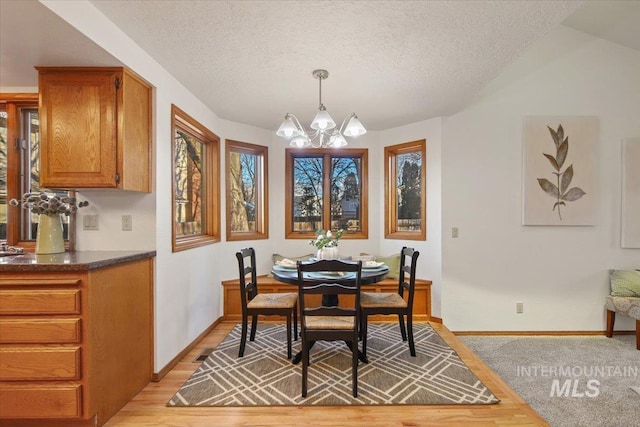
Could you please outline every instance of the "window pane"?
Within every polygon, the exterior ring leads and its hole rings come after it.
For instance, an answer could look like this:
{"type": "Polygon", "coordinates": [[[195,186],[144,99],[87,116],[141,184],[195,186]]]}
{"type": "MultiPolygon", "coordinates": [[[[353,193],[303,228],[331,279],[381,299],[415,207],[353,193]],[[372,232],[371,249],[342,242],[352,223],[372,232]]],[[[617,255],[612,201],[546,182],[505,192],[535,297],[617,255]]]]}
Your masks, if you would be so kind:
{"type": "MultiPolygon", "coordinates": [[[[39,182],[40,165],[39,161],[40,155],[40,148],[39,117],[38,110],[34,108],[19,108],[20,116],[20,139],[21,143],[20,158],[21,170],[25,172],[21,174],[20,190],[20,194],[44,192],[50,196],[56,195],[62,197],[66,197],[69,192],[62,190],[57,190],[41,189],[39,182]]],[[[20,229],[20,241],[36,241],[37,233],[39,215],[25,209],[20,209],[21,226],[20,229]]],[[[69,240],[69,225],[70,217],[62,214],[63,230],[63,239],[69,240]]]]}
{"type": "Polygon", "coordinates": [[[227,180],[226,178],[227,236],[228,241],[264,239],[269,238],[268,209],[268,147],[237,141],[227,140],[226,144],[227,180]]]}
{"type": "Polygon", "coordinates": [[[258,191],[256,179],[260,157],[252,154],[237,152],[230,152],[230,170],[231,178],[230,182],[231,188],[231,201],[232,205],[231,218],[231,232],[256,232],[257,228],[256,207],[258,206],[257,195],[258,191]]]}
{"type": "Polygon", "coordinates": [[[172,191],[171,209],[172,221],[172,251],[176,252],[214,243],[220,241],[220,184],[219,180],[220,162],[220,138],[172,103],[171,107],[172,121],[172,191]]]}
{"type": "Polygon", "coordinates": [[[322,216],[323,208],[323,157],[297,157],[293,159],[293,192],[294,196],[293,205],[293,231],[313,231],[322,229],[323,220],[322,216]]]}
{"type": "Polygon", "coordinates": [[[202,178],[204,174],[202,158],[204,143],[180,129],[176,128],[175,143],[175,210],[176,236],[195,235],[202,234],[202,225],[204,210],[202,203],[204,190],[202,178]]]}
{"type": "Polygon", "coordinates": [[[397,168],[396,172],[397,180],[397,210],[398,214],[397,223],[397,231],[420,231],[422,228],[421,208],[422,204],[421,196],[422,192],[421,185],[422,153],[418,151],[397,155],[397,168]]]}
{"type": "MultiPolygon", "coordinates": [[[[31,109],[20,109],[20,137],[21,145],[20,156],[21,171],[20,194],[22,195],[28,192],[35,193],[40,192],[39,179],[39,120],[37,110],[31,109]]],[[[21,226],[20,231],[20,241],[34,241],[36,240],[39,215],[31,213],[31,210],[20,209],[21,226]]],[[[67,239],[67,234],[63,236],[67,239]]]]}
{"type": "Polygon", "coordinates": [[[21,109],[21,141],[23,141],[22,159],[23,171],[29,171],[29,174],[25,178],[23,193],[28,191],[33,192],[40,192],[39,179],[39,148],[40,144],[39,133],[39,118],[37,109],[21,109]]]}
{"type": "Polygon", "coordinates": [[[7,151],[8,147],[7,142],[7,112],[3,110],[0,113],[0,240],[6,240],[7,236],[7,202],[8,204],[7,195],[7,169],[8,165],[7,160],[7,151]]]}
{"type": "Polygon", "coordinates": [[[407,240],[426,240],[426,144],[426,140],[420,140],[389,146],[384,148],[385,164],[385,238],[407,240]]]}
{"type": "Polygon", "coordinates": [[[335,231],[341,229],[345,231],[343,238],[350,239],[368,239],[368,226],[367,167],[368,151],[364,149],[343,149],[337,150],[315,149],[286,149],[286,164],[285,177],[288,189],[285,193],[286,210],[285,215],[285,238],[301,239],[314,238],[316,231],[330,229],[335,231]]]}
{"type": "MultiPolygon", "coordinates": [[[[15,208],[16,217],[9,223],[8,218],[9,210],[8,201],[14,198],[20,200],[25,193],[37,193],[44,192],[50,197],[54,195],[64,197],[73,193],[61,190],[55,190],[40,188],[39,182],[40,166],[40,136],[39,129],[40,123],[38,109],[38,94],[2,94],[0,101],[0,239],[6,240],[7,244],[14,246],[22,246],[29,251],[35,247],[39,216],[26,209],[15,208]]],[[[71,235],[69,231],[73,220],[73,216],[63,216],[63,236],[66,241],[70,240],[71,235]]],[[[69,248],[73,247],[73,242],[69,242],[69,248]]]]}
{"type": "Polygon", "coordinates": [[[335,230],[342,229],[352,232],[361,231],[360,222],[361,216],[361,184],[360,180],[361,160],[359,157],[339,157],[331,159],[332,168],[331,179],[331,229],[335,230]]]}

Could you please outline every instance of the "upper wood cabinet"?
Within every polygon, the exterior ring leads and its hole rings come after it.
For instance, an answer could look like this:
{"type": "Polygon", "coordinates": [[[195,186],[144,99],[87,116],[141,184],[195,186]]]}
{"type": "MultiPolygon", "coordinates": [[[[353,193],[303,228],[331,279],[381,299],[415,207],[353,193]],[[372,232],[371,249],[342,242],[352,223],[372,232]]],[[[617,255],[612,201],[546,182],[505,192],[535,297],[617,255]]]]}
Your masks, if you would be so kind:
{"type": "Polygon", "coordinates": [[[119,67],[101,68],[77,67],[36,67],[39,73],[39,103],[41,142],[40,175],[40,187],[45,188],[74,189],[91,188],[109,188],[145,192],[151,192],[151,87],[127,69],[119,67]]]}

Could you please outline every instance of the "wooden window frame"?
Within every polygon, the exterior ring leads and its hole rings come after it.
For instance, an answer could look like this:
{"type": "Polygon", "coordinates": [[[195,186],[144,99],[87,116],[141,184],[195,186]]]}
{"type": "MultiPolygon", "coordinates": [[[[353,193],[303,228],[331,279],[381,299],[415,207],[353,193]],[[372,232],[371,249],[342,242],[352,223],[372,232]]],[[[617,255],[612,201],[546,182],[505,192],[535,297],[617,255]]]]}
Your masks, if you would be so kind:
{"type": "MultiPolygon", "coordinates": [[[[340,157],[359,157],[361,161],[361,185],[360,204],[361,208],[360,219],[360,232],[345,232],[341,239],[368,239],[368,149],[302,149],[287,148],[285,152],[286,161],[285,172],[285,239],[315,239],[315,231],[306,232],[293,230],[293,189],[294,185],[293,178],[293,161],[295,157],[312,156],[323,156],[324,171],[331,171],[331,158],[340,157]]],[[[323,230],[330,229],[331,221],[330,192],[330,174],[325,173],[323,177],[323,230]]]]}
{"type": "Polygon", "coordinates": [[[419,140],[385,147],[384,152],[385,200],[385,238],[407,240],[426,241],[427,237],[426,229],[427,227],[426,205],[427,201],[426,184],[426,139],[419,140]],[[413,152],[419,152],[422,154],[421,173],[421,230],[417,232],[409,231],[398,231],[397,204],[398,197],[397,190],[397,156],[413,152]]]}
{"type": "Polygon", "coordinates": [[[176,252],[215,243],[220,241],[220,156],[220,138],[178,107],[172,104],[171,109],[171,150],[172,156],[171,167],[172,197],[171,202],[172,222],[172,251],[176,252]],[[175,210],[176,200],[176,186],[174,174],[176,166],[175,161],[175,136],[177,127],[199,140],[204,146],[204,153],[202,161],[205,171],[202,179],[205,186],[202,203],[204,211],[204,217],[202,225],[202,233],[197,235],[176,236],[176,214],[175,210]]]}
{"type": "MultiPolygon", "coordinates": [[[[12,199],[20,200],[22,196],[21,191],[21,171],[20,154],[16,153],[17,149],[11,142],[17,140],[19,133],[19,109],[24,108],[35,108],[39,110],[39,93],[0,93],[0,103],[4,104],[8,116],[7,123],[7,195],[7,202],[12,199]]],[[[6,245],[22,247],[26,252],[35,252],[36,240],[21,240],[21,215],[23,207],[7,205],[7,216],[6,245]]],[[[76,215],[72,213],[69,217],[68,230],[68,238],[65,242],[65,250],[72,252],[75,248],[75,221],[76,215]]],[[[75,192],[69,192],[70,196],[75,197],[75,192]]]]}
{"type": "Polygon", "coordinates": [[[249,240],[268,239],[269,235],[269,219],[268,208],[269,204],[268,195],[268,147],[249,143],[231,140],[226,140],[225,144],[226,186],[226,237],[227,241],[236,241],[249,240]],[[240,232],[231,230],[232,205],[231,188],[229,176],[231,172],[230,161],[230,157],[233,152],[248,154],[261,158],[260,164],[256,169],[256,204],[255,208],[256,214],[256,231],[240,232]]]}

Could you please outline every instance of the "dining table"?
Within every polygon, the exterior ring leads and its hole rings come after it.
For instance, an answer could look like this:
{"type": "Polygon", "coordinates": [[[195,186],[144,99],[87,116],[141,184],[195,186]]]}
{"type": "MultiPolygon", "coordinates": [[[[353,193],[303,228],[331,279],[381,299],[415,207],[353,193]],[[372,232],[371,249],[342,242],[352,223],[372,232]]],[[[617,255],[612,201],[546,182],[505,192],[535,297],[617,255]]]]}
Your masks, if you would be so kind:
{"type": "MultiPolygon", "coordinates": [[[[385,263],[368,261],[363,263],[361,274],[361,286],[373,284],[383,280],[389,271],[389,267],[385,263]]],[[[330,274],[323,275],[321,272],[314,274],[310,272],[303,275],[303,281],[305,285],[312,285],[322,283],[339,283],[352,286],[355,282],[355,274],[346,274],[341,276],[330,274]]],[[[278,281],[298,287],[298,281],[297,264],[283,260],[273,266],[271,272],[278,281]]],[[[324,295],[322,301],[323,305],[328,306],[335,306],[339,303],[337,295],[324,295]]],[[[302,350],[292,358],[293,365],[299,363],[302,357],[302,350]]],[[[368,363],[366,356],[360,352],[359,359],[364,363],[368,363]]],[[[351,348],[352,343],[345,343],[351,348]]],[[[311,257],[310,261],[316,260],[311,257]]],[[[349,263],[349,260],[344,261],[349,263]]]]}

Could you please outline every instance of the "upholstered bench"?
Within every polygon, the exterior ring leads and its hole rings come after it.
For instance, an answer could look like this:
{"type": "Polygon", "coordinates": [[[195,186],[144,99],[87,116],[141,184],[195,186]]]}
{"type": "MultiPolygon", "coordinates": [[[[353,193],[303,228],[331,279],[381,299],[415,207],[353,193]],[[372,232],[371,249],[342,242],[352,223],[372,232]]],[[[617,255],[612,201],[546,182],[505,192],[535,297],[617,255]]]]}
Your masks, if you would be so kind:
{"type": "MultiPolygon", "coordinates": [[[[237,320],[241,319],[241,308],[239,286],[239,279],[226,280],[222,282],[223,290],[223,316],[224,320],[237,320]]],[[[414,319],[418,321],[426,321],[431,320],[431,287],[432,283],[430,280],[416,279],[416,284],[414,298],[414,319]]],[[[278,292],[290,292],[294,289],[298,289],[295,286],[280,282],[269,275],[264,275],[257,278],[258,288],[263,292],[275,293],[278,292]]],[[[366,290],[370,292],[397,292],[398,283],[398,279],[385,279],[377,283],[365,286],[366,290]]],[[[385,320],[385,316],[372,316],[371,320],[385,320]]]]}
{"type": "Polygon", "coordinates": [[[605,304],[605,308],[607,311],[607,316],[606,337],[612,337],[615,318],[617,313],[626,315],[636,320],[636,347],[640,351],[640,296],[638,296],[638,287],[640,283],[640,271],[610,270],[611,295],[606,297],[605,304]]]}

